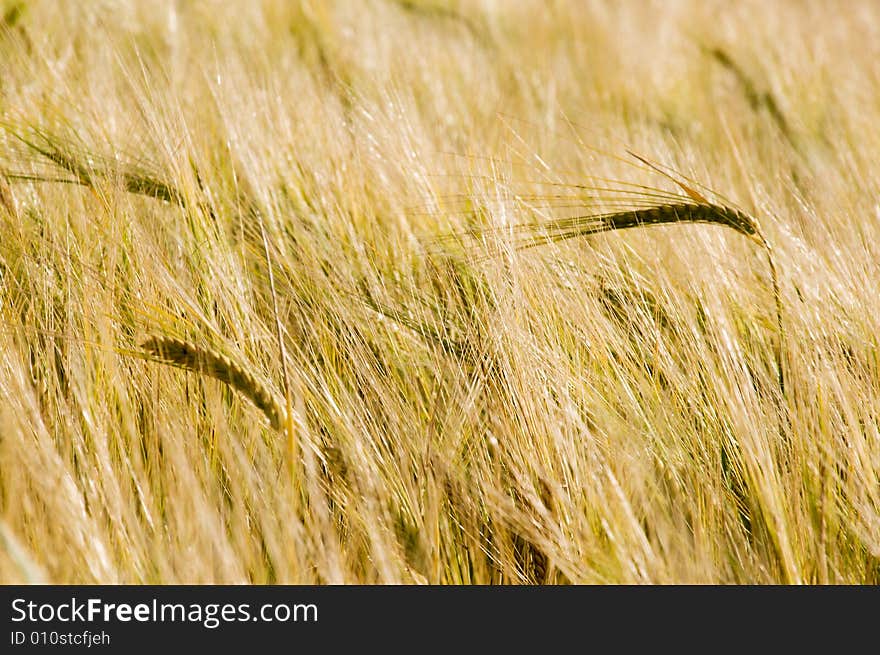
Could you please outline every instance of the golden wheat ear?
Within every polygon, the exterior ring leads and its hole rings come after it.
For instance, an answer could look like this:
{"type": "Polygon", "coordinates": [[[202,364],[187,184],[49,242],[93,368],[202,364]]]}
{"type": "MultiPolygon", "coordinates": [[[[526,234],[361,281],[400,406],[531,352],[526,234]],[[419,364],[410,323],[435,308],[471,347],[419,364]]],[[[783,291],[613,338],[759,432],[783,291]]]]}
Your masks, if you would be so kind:
{"type": "Polygon", "coordinates": [[[274,429],[281,431],[285,424],[286,412],[277,396],[245,368],[228,357],[216,351],[176,338],[164,336],[153,336],[141,344],[141,348],[156,361],[201,374],[207,375],[227,384],[248,398],[268,419],[274,429]]]}
{"type": "MultiPolygon", "coordinates": [[[[573,238],[641,227],[680,224],[712,224],[732,229],[759,245],[765,251],[768,262],[775,305],[778,337],[774,355],[780,392],[785,396],[785,377],[783,367],[784,334],[783,311],[779,280],[772,247],[757,220],[752,215],[728,205],[711,202],[694,187],[677,179],[640,155],[628,153],[656,172],[670,179],[687,194],[673,201],[667,198],[663,204],[644,204],[637,208],[607,213],[590,213],[559,219],[517,224],[499,229],[473,229],[463,234],[449,235],[460,240],[466,235],[485,241],[485,237],[494,234],[516,249],[527,249],[573,238]]],[[[656,198],[653,193],[644,193],[645,199],[650,203],[656,198]]],[[[491,252],[487,257],[492,258],[498,252],[491,252]]]]}

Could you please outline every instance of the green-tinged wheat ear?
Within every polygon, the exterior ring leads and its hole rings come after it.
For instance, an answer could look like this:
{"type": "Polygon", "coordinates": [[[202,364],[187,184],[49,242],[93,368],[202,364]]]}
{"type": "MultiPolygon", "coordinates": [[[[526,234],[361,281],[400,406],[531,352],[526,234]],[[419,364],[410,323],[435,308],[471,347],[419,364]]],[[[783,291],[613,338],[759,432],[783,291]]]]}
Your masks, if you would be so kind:
{"type": "MultiPolygon", "coordinates": [[[[6,126],[6,131],[29,148],[62,169],[73,175],[73,179],[61,180],[35,175],[9,176],[31,181],[62,182],[78,184],[93,188],[97,179],[111,179],[114,171],[90,164],[88,155],[78,156],[73,148],[64,149],[62,140],[42,131],[34,130],[34,135],[26,135],[6,126]]],[[[183,193],[168,183],[143,172],[131,170],[118,170],[117,173],[121,178],[125,190],[131,193],[150,197],[182,206],[186,206],[183,193]]]]}
{"type": "Polygon", "coordinates": [[[209,376],[227,384],[251,400],[251,402],[265,414],[273,428],[280,431],[285,427],[286,412],[277,396],[244,367],[221,353],[180,339],[164,336],[153,336],[141,344],[141,348],[157,361],[209,376]]]}
{"type": "Polygon", "coordinates": [[[696,202],[683,202],[660,205],[653,207],[610,214],[553,221],[544,228],[545,233],[522,245],[528,247],[581,235],[645,226],[680,223],[700,223],[715,224],[732,228],[760,245],[766,252],[770,273],[775,305],[778,334],[775,356],[780,390],[784,396],[785,386],[782,351],[784,347],[784,332],[782,314],[782,304],[778,276],[771,245],[764,235],[757,220],[742,211],[724,205],[696,202]]]}

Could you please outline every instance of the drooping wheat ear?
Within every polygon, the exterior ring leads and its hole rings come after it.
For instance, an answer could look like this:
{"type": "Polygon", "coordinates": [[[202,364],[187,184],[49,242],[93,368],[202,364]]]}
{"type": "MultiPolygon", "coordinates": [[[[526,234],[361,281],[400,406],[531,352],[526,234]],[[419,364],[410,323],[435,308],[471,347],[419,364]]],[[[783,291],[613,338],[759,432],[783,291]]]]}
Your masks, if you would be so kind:
{"type": "Polygon", "coordinates": [[[657,225],[681,223],[706,223],[727,226],[754,240],[766,245],[756,220],[739,210],[722,205],[706,203],[678,202],[612,213],[579,216],[538,223],[514,225],[510,230],[521,239],[514,244],[519,248],[527,248],[565,239],[616,230],[657,225]],[[523,239],[519,233],[534,234],[523,239]]]}
{"type": "Polygon", "coordinates": [[[471,230],[470,235],[475,236],[492,232],[500,236],[506,234],[512,235],[512,246],[518,249],[530,248],[566,239],[612,231],[641,227],[685,223],[715,224],[733,229],[761,246],[767,255],[775,304],[778,335],[775,353],[778,381],[781,393],[785,393],[783,362],[784,335],[780,289],[772,248],[756,219],[740,210],[724,205],[710,203],[691,188],[679,183],[694,199],[611,213],[584,215],[542,222],[525,223],[498,230],[471,230]]]}
{"type": "Polygon", "coordinates": [[[227,384],[249,398],[253,404],[263,412],[274,429],[280,431],[285,427],[286,413],[279,398],[252,374],[239,364],[219,352],[176,338],[164,336],[153,336],[141,344],[141,348],[157,361],[212,377],[227,384]]]}
{"type": "Polygon", "coordinates": [[[776,125],[782,135],[794,149],[798,151],[798,145],[777,99],[769,89],[761,89],[738,63],[733,58],[730,54],[720,47],[709,47],[701,44],[701,50],[733,75],[739,84],[747,102],[753,111],[764,109],[776,125]]]}
{"type": "Polygon", "coordinates": [[[116,167],[102,166],[92,163],[103,159],[92,153],[79,151],[74,145],[65,143],[63,139],[43,130],[32,128],[30,134],[23,133],[8,125],[0,125],[8,133],[33,151],[72,175],[72,179],[59,179],[38,175],[9,175],[10,178],[26,181],[60,182],[77,184],[92,188],[96,187],[96,181],[102,179],[111,179],[115,173],[121,178],[123,186],[127,192],[154,198],[184,207],[186,203],[183,193],[168,182],[162,180],[146,171],[140,170],[133,166],[120,168],[117,163],[116,167]]]}

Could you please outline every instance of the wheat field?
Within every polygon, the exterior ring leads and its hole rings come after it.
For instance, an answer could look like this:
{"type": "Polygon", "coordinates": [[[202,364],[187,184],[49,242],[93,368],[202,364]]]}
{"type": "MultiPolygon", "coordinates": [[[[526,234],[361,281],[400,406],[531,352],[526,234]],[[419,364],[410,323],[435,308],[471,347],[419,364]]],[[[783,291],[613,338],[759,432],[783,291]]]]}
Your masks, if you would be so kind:
{"type": "Polygon", "coordinates": [[[0,35],[0,581],[4,583],[805,584],[880,584],[880,6],[874,2],[780,2],[509,0],[190,0],[3,0],[0,35]]]}

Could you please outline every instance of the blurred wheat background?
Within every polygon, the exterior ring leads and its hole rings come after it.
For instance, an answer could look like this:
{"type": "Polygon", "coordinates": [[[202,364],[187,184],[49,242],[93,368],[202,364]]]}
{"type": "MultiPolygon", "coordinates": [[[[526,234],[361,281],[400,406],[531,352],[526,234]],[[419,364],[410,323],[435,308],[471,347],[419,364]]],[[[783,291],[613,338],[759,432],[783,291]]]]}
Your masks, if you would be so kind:
{"type": "Polygon", "coordinates": [[[875,2],[550,1],[512,0],[90,1],[4,0],[0,39],[0,582],[84,583],[880,583],[880,6],[875,2]],[[587,217],[665,205],[689,195],[673,180],[626,153],[630,149],[720,206],[733,207],[760,224],[778,273],[779,318],[767,253],[742,230],[690,221],[577,236],[543,226],[578,230],[587,217]]]}

